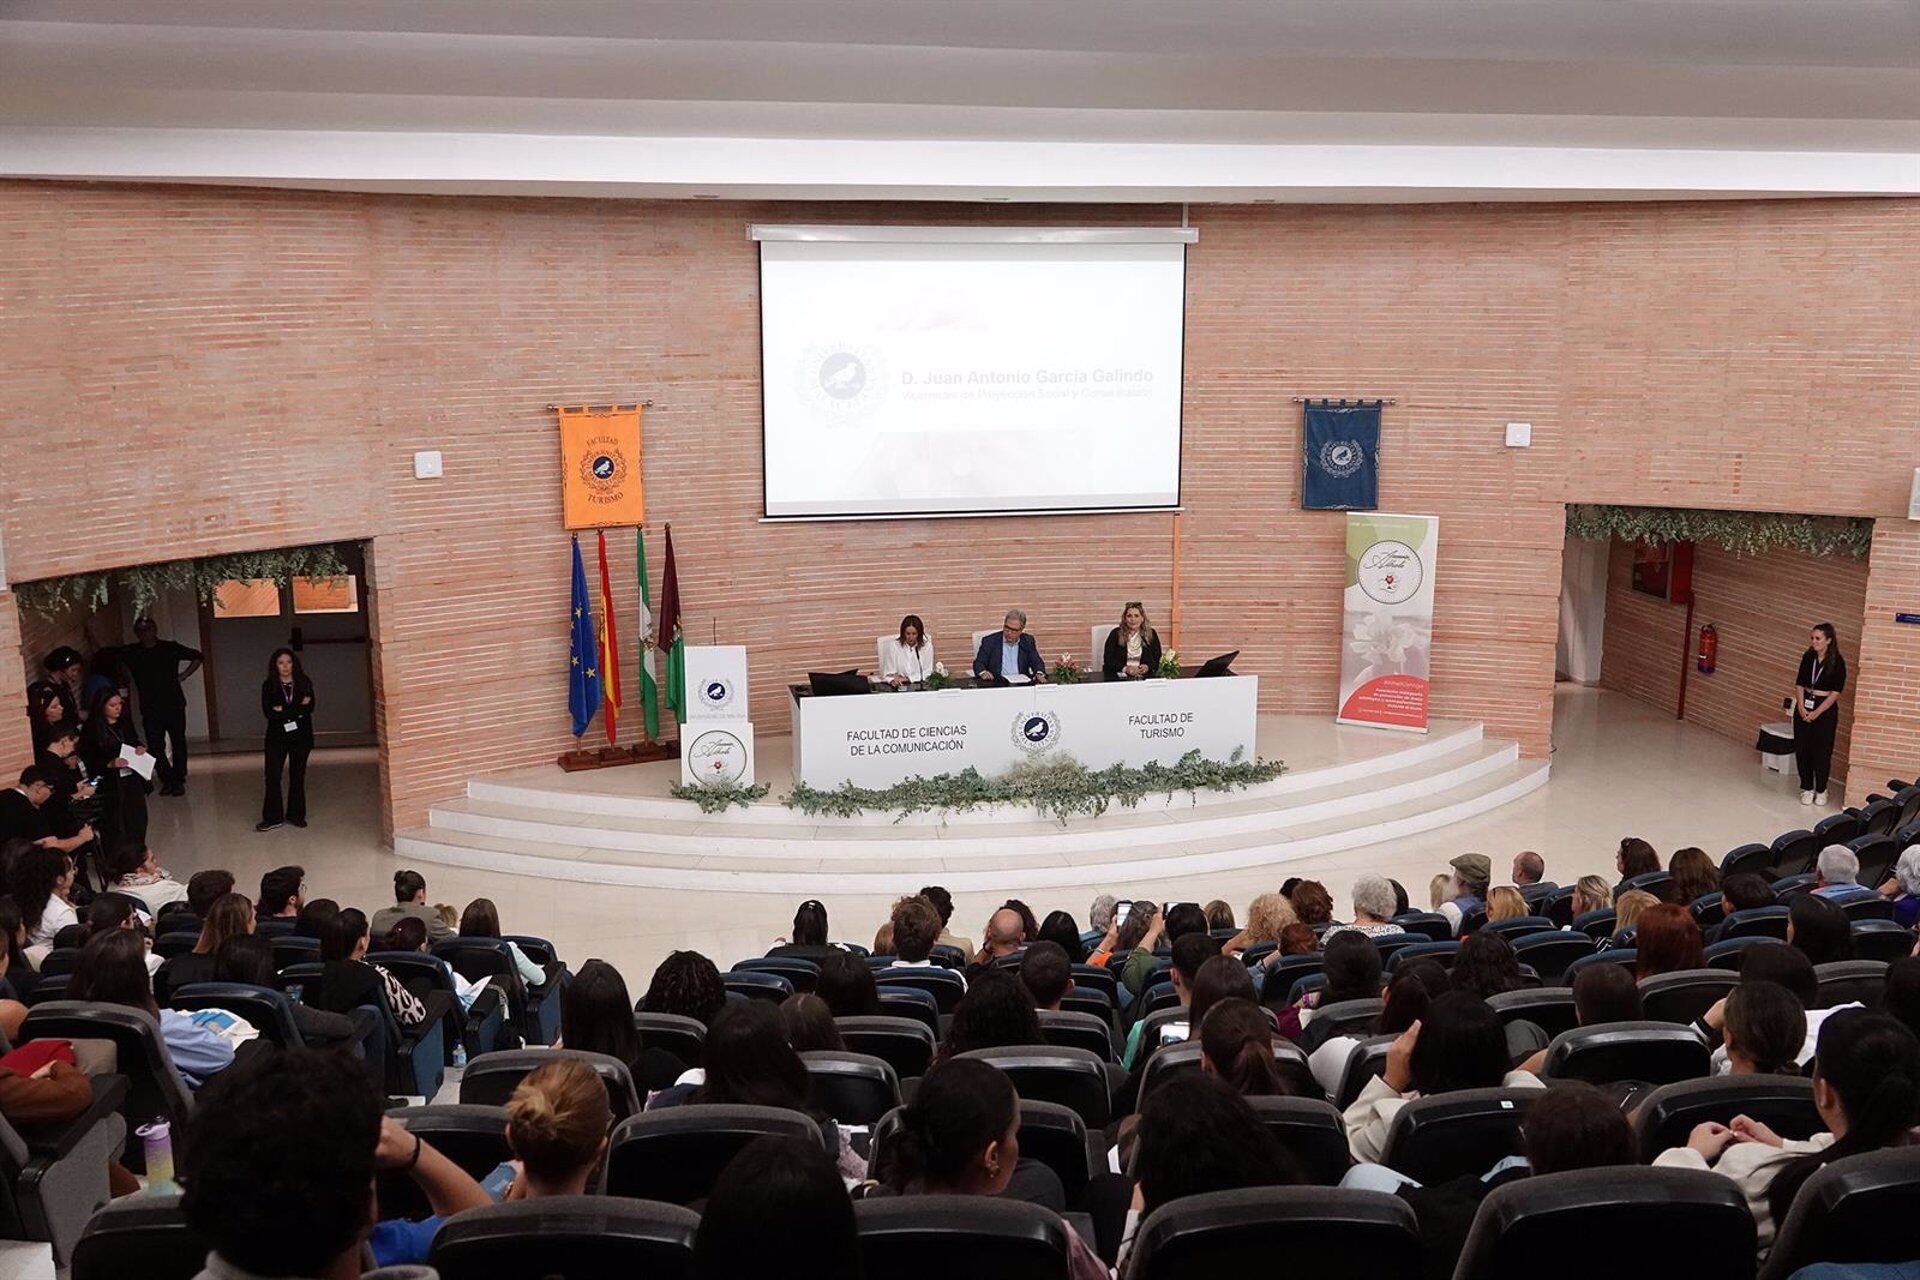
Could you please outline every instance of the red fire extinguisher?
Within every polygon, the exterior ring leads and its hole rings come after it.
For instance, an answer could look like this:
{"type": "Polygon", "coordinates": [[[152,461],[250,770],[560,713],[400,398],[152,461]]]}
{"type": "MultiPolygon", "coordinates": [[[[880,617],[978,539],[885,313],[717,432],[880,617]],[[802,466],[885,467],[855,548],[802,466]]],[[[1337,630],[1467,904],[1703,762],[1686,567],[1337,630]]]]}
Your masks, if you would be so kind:
{"type": "Polygon", "coordinates": [[[1697,669],[1701,674],[1712,674],[1716,668],[1718,640],[1716,627],[1711,622],[1700,629],[1696,661],[1697,669]]]}

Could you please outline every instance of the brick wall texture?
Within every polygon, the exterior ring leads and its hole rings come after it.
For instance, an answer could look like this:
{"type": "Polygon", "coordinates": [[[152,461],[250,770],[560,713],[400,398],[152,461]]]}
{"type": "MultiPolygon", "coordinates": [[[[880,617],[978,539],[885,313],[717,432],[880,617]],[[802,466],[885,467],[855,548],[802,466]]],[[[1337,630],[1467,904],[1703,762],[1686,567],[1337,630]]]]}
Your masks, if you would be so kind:
{"type": "MultiPolygon", "coordinates": [[[[689,633],[750,647],[753,713],[763,735],[785,731],[782,684],[806,669],[872,662],[872,637],[918,611],[949,661],[1009,603],[1024,604],[1047,650],[1074,646],[1132,596],[1167,617],[1175,533],[1170,515],[762,525],[756,271],[749,221],[1171,223],[1179,210],[496,199],[16,183],[0,188],[0,478],[8,575],[14,582],[163,558],[339,539],[370,539],[374,656],[390,820],[409,825],[474,772],[547,760],[568,745],[564,690],[567,571],[551,404],[652,398],[644,434],[650,539],[673,522],[689,633]],[[444,450],[445,479],[412,480],[412,452],[444,450]]],[[[1538,756],[1548,749],[1564,503],[1585,500],[1889,515],[1903,511],[1920,399],[1920,200],[1693,204],[1197,207],[1189,276],[1180,641],[1193,654],[1240,648],[1270,710],[1332,713],[1344,517],[1298,510],[1299,395],[1388,395],[1381,508],[1440,516],[1434,712],[1478,718],[1538,756]],[[1503,447],[1507,420],[1533,422],[1532,449],[1503,447]]],[[[1868,632],[1862,666],[1919,670],[1905,638],[1868,632]]],[[[634,608],[630,542],[618,539],[612,568],[624,611],[634,608]]],[[[1862,709],[1855,741],[1883,741],[1862,709]]],[[[0,644],[17,626],[0,596],[0,644]]]]}

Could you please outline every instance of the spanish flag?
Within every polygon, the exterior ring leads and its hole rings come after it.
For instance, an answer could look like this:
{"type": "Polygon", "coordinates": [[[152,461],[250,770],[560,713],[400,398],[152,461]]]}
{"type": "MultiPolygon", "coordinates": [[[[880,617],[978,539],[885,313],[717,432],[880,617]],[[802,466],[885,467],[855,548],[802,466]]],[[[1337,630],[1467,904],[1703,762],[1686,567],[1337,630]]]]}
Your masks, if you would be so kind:
{"type": "Polygon", "coordinates": [[[618,645],[604,532],[600,530],[597,534],[600,590],[598,645],[602,688],[604,692],[603,720],[609,744],[617,743],[617,719],[621,701],[618,662],[618,645]]]}

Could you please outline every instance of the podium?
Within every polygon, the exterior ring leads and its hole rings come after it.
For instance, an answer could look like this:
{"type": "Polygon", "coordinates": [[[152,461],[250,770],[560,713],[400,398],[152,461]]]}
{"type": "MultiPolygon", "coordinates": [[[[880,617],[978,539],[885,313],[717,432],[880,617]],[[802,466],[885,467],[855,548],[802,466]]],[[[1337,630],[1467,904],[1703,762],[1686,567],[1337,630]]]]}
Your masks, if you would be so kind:
{"type": "Polygon", "coordinates": [[[745,646],[688,646],[685,651],[685,672],[688,718],[680,728],[682,784],[713,788],[753,786],[754,782],[754,733],[748,715],[747,659],[745,646]]]}

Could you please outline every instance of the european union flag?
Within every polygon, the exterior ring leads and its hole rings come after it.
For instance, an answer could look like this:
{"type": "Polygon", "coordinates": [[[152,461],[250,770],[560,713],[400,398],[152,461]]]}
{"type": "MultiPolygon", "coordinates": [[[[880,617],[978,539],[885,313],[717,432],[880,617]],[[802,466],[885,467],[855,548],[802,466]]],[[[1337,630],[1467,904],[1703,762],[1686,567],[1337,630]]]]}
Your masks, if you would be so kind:
{"type": "Polygon", "coordinates": [[[1301,507],[1309,509],[1368,511],[1378,509],[1378,461],[1381,415],[1381,401],[1354,403],[1313,402],[1304,406],[1303,425],[1304,463],[1301,507]]]}
{"type": "Polygon", "coordinates": [[[577,738],[584,734],[601,704],[601,679],[598,667],[598,642],[579,544],[575,535],[572,548],[571,627],[569,702],[573,733],[577,738]]]}

